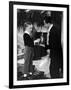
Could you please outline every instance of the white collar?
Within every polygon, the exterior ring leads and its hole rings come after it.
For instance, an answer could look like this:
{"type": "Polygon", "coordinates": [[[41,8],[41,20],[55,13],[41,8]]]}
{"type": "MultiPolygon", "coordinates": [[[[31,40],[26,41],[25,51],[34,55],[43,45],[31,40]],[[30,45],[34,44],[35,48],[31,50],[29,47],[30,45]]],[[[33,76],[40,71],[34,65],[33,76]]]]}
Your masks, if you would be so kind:
{"type": "Polygon", "coordinates": [[[27,33],[29,35],[31,34],[27,31],[24,32],[27,33]]]}

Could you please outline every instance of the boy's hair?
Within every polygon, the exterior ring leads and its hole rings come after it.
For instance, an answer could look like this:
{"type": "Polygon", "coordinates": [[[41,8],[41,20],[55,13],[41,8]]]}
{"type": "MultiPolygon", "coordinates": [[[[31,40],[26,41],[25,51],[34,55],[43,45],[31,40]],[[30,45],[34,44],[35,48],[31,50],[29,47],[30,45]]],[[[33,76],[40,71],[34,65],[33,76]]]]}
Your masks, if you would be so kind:
{"type": "Polygon", "coordinates": [[[23,27],[24,31],[27,26],[32,24],[32,22],[28,21],[27,20],[24,24],[24,25],[23,27]]]}

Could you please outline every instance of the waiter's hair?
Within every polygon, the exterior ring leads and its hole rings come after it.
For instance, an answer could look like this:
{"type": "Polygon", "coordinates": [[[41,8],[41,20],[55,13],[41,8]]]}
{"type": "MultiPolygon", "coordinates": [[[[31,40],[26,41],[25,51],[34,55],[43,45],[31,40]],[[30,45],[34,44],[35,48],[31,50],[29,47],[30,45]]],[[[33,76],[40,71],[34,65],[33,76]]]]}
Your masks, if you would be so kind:
{"type": "Polygon", "coordinates": [[[51,23],[52,21],[52,17],[50,16],[45,16],[44,19],[46,23],[51,23]]]}

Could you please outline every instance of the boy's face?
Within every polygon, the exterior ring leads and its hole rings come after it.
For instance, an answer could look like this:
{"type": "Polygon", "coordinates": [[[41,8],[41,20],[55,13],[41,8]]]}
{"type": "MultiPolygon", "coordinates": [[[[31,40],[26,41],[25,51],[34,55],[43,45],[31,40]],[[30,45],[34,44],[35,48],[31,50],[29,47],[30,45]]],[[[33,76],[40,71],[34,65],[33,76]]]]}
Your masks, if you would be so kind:
{"type": "Polygon", "coordinates": [[[30,31],[31,33],[33,26],[32,24],[28,24],[30,25],[26,25],[28,26],[26,27],[28,31],[30,31]]]}

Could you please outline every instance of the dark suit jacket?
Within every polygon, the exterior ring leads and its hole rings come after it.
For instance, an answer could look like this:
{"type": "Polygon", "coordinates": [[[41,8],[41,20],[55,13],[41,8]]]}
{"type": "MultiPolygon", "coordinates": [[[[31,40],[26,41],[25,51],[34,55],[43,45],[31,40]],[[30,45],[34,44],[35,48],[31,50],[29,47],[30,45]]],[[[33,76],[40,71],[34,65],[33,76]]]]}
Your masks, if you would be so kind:
{"type": "Polygon", "coordinates": [[[63,60],[62,52],[61,39],[61,30],[57,28],[56,28],[54,25],[50,31],[49,40],[50,56],[51,58],[51,63],[55,62],[57,64],[61,65],[63,60]]]}

